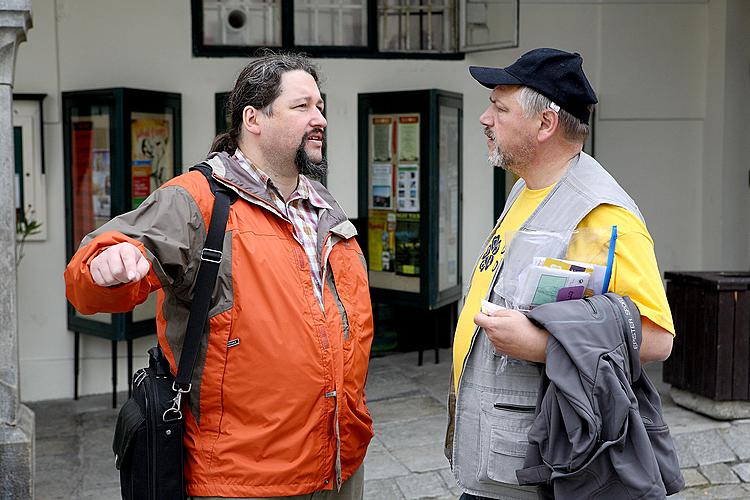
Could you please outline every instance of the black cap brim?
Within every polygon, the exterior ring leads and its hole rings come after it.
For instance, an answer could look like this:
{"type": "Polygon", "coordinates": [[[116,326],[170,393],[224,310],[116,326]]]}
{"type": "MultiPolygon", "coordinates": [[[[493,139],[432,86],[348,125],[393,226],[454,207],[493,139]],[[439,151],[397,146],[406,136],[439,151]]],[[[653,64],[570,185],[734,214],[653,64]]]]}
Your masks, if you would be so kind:
{"type": "Polygon", "coordinates": [[[469,71],[472,77],[481,84],[486,87],[492,89],[499,85],[524,85],[521,81],[509,73],[504,69],[498,68],[474,66],[470,66],[469,71]]]}

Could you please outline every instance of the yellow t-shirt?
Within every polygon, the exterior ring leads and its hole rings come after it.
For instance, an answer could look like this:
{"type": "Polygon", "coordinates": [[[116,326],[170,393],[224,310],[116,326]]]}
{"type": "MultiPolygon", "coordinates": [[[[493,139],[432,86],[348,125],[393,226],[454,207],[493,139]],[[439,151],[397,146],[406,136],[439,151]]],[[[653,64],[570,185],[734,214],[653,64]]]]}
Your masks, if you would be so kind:
{"type": "MultiPolygon", "coordinates": [[[[608,228],[617,225],[618,236],[615,248],[615,257],[608,291],[629,296],[638,307],[641,314],[674,335],[674,325],[655,256],[653,241],[645,225],[638,217],[621,207],[610,205],[600,205],[590,212],[578,225],[578,229],[608,228]]],[[[468,352],[476,326],[472,318],[480,311],[481,300],[487,297],[492,279],[505,251],[505,235],[510,232],[517,231],[533,212],[555,185],[538,190],[523,189],[494,233],[475,268],[470,287],[459,318],[454,338],[453,349],[454,381],[457,389],[465,358],[468,352]]],[[[575,256],[575,249],[571,248],[568,257],[574,260],[586,260],[575,256]]]]}

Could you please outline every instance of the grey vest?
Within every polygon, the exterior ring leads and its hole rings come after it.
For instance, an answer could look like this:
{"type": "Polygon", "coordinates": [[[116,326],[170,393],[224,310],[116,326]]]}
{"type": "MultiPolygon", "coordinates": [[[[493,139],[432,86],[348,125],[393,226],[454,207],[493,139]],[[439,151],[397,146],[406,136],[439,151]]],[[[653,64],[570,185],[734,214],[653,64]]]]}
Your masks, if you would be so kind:
{"type": "MultiPolygon", "coordinates": [[[[454,437],[452,451],[453,472],[460,487],[470,494],[495,498],[537,498],[536,489],[517,486],[516,470],[522,468],[528,444],[527,435],[535,416],[534,412],[541,378],[539,367],[531,362],[510,359],[503,369],[502,357],[498,355],[485,335],[477,328],[474,333],[470,349],[465,359],[456,397],[454,437]]],[[[574,230],[585,216],[600,204],[609,204],[622,207],[643,219],[636,204],[599,163],[585,153],[580,153],[557,184],[522,225],[521,230],[565,233],[574,230]]],[[[516,260],[533,258],[536,247],[523,238],[516,237],[508,244],[503,260],[492,281],[486,297],[498,303],[494,290],[498,282],[509,278],[507,271],[521,268],[522,264],[516,260]]],[[[526,184],[520,179],[512,189],[502,214],[490,238],[526,184]]],[[[567,250],[567,242],[558,248],[558,254],[545,256],[563,258],[567,250]]]]}

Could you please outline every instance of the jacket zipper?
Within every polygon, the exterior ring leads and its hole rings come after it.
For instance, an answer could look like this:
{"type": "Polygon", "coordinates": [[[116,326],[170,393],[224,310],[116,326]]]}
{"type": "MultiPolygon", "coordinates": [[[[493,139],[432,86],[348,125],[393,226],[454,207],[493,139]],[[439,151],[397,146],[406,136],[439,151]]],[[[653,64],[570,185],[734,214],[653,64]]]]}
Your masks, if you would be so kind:
{"type": "MultiPolygon", "coordinates": [[[[260,207],[270,211],[291,225],[291,220],[278,211],[275,206],[271,206],[264,200],[238,186],[237,186],[223,178],[218,178],[214,175],[213,177],[219,182],[237,190],[241,197],[246,201],[260,207]],[[248,196],[242,197],[240,191],[248,196]]],[[[326,245],[331,237],[330,232],[326,237],[322,246],[323,253],[322,260],[321,295],[325,297],[325,281],[327,277],[327,262],[333,246],[326,252],[326,245]]],[[[331,394],[333,395],[336,413],[335,431],[337,435],[337,457],[339,457],[340,449],[340,439],[338,436],[338,407],[336,399],[336,391],[334,387],[333,392],[326,395],[331,394]]],[[[337,459],[335,468],[336,472],[337,488],[341,487],[341,476],[340,459],[337,459]]],[[[321,300],[320,306],[324,319],[325,317],[325,307],[321,300]]]]}
{"type": "MultiPolygon", "coordinates": [[[[341,478],[341,462],[340,458],[341,448],[341,443],[339,427],[338,401],[336,388],[335,384],[333,391],[326,393],[325,398],[333,398],[334,410],[334,434],[336,441],[336,454],[334,460],[334,472],[336,484],[336,490],[339,491],[342,483],[341,478]]],[[[337,243],[333,243],[327,250],[327,245],[331,238],[330,232],[325,238],[321,247],[322,251],[322,277],[321,288],[322,298],[325,298],[325,289],[328,270],[328,259],[333,247],[337,243]]],[[[321,308],[323,312],[323,316],[325,319],[325,311],[324,304],[321,303],[321,308]]]]}
{"type": "Polygon", "coordinates": [[[598,312],[596,308],[589,298],[584,300],[584,301],[589,307],[594,315],[598,315],[598,312]]]}
{"type": "MultiPolygon", "coordinates": [[[[144,396],[147,418],[151,420],[151,426],[147,426],[147,448],[151,448],[151,458],[156,462],[159,458],[157,455],[156,433],[157,421],[155,416],[158,412],[158,408],[150,409],[151,404],[156,401],[154,394],[153,382],[149,376],[144,378],[145,385],[144,396]]],[[[155,474],[150,474],[149,499],[156,499],[157,486],[155,474]]],[[[153,472],[154,463],[148,463],[148,470],[153,472]]]]}
{"type": "Polygon", "coordinates": [[[496,409],[514,412],[527,413],[531,413],[537,410],[535,406],[522,405],[499,403],[494,403],[494,408],[496,409]]]}

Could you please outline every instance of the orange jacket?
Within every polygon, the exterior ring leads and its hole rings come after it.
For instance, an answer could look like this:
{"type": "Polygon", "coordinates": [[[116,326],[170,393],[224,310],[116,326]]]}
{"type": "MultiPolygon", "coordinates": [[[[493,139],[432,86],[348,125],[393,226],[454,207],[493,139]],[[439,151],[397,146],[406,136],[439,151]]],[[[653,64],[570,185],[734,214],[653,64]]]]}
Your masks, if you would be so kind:
{"type": "MultiPolygon", "coordinates": [[[[373,326],[365,259],[354,237],[356,230],[325,188],[315,182],[316,191],[334,208],[321,212],[319,232],[319,253],[324,271],[324,310],[315,296],[305,251],[293,236],[291,223],[278,213],[260,186],[226,154],[210,158],[215,178],[236,190],[241,197],[231,207],[224,242],[224,254],[209,314],[210,318],[196,366],[186,414],[186,479],[188,496],[261,497],[298,495],[339,486],[362,464],[373,430],[364,392],[373,326]]],[[[190,306],[191,289],[213,204],[213,196],[203,174],[192,172],[177,177],[152,194],[138,209],[116,218],[86,237],[65,271],[68,300],[82,313],[127,311],[145,300],[150,292],[157,290],[157,338],[174,371],[180,354],[190,306]],[[151,271],[142,281],[103,289],[93,282],[87,265],[105,248],[124,240],[135,244],[152,263],[151,271]]]]}

